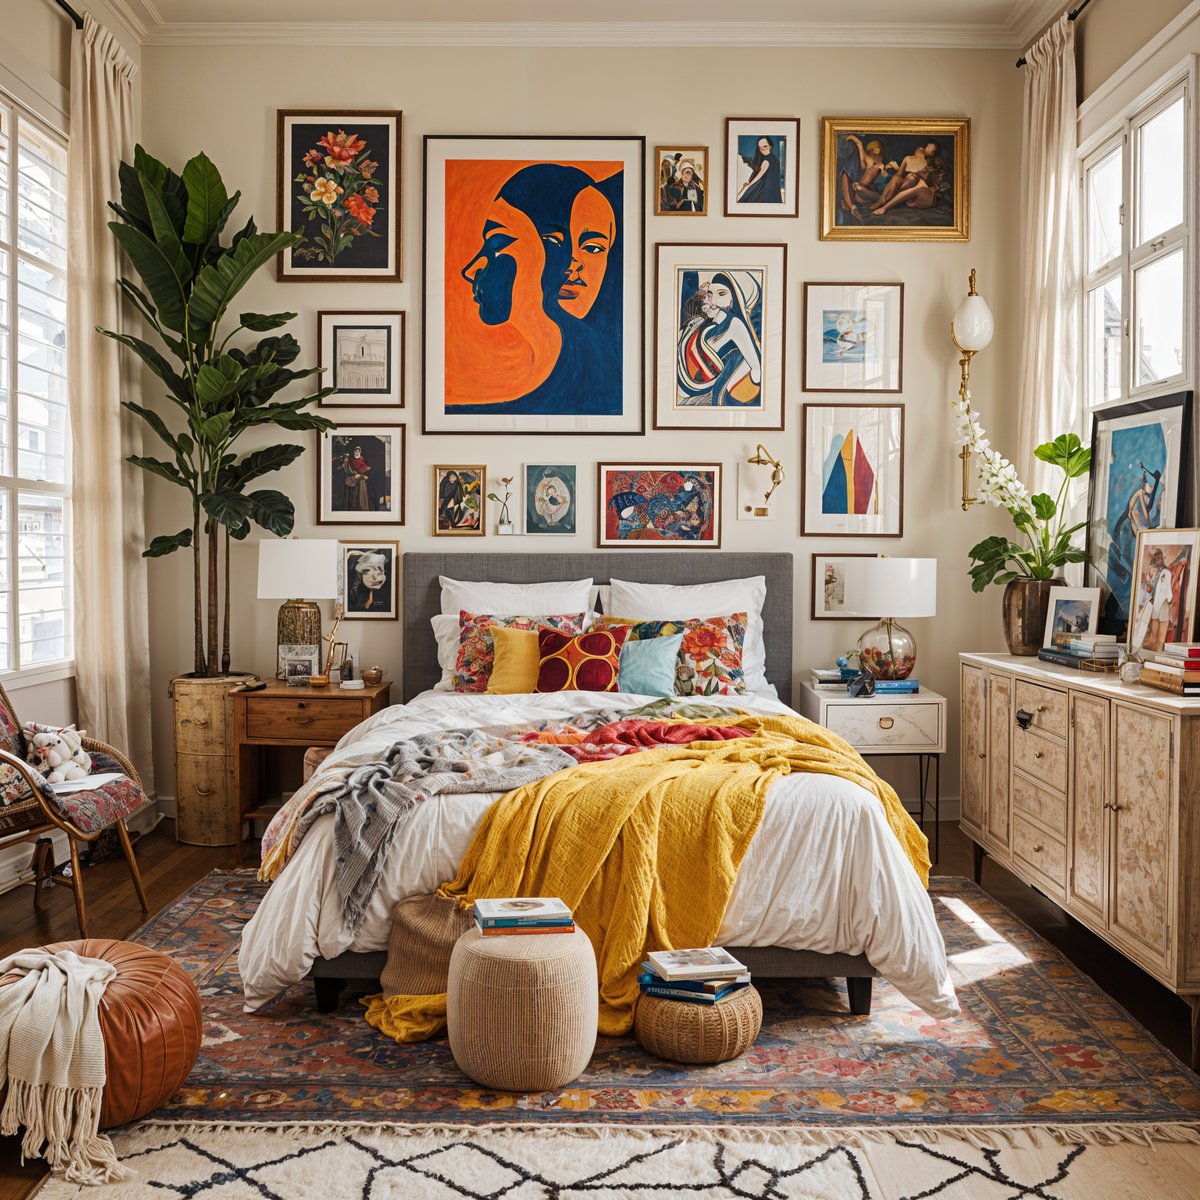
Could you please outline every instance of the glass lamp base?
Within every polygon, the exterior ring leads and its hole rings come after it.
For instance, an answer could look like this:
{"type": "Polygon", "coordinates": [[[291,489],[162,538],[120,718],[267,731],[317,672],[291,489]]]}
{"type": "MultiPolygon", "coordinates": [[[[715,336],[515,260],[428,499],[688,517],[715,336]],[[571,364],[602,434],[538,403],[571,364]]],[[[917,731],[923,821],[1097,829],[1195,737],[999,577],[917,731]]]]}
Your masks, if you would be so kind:
{"type": "Polygon", "coordinates": [[[908,678],[914,669],[916,660],[915,640],[912,634],[893,619],[886,618],[865,631],[858,640],[858,655],[862,669],[879,679],[896,680],[908,678]]]}

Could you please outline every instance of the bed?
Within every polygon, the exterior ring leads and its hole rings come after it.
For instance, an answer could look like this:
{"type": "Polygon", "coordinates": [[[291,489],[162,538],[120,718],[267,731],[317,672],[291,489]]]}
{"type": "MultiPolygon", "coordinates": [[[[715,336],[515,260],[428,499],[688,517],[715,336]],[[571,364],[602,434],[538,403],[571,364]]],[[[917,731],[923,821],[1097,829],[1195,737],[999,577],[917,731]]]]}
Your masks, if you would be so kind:
{"type": "MultiPolygon", "coordinates": [[[[852,783],[795,775],[773,786],[771,797],[788,785],[787,801],[772,799],[752,843],[721,931],[735,935],[728,946],[757,977],[846,978],[850,1010],[858,1015],[870,1012],[872,980],[878,975],[865,950],[888,965],[886,974],[924,1009],[944,1017],[957,1009],[946,970],[944,951],[924,889],[873,810],[879,803],[852,783]],[[793,866],[785,859],[790,849],[810,860],[810,843],[852,844],[854,857],[811,870],[811,861],[793,866]],[[853,919],[818,918],[815,910],[831,907],[839,913],[842,893],[854,892],[859,911],[853,919]],[[778,879],[805,875],[802,896],[778,879]]],[[[441,675],[429,620],[440,612],[440,578],[530,584],[550,579],[592,578],[597,585],[614,577],[640,582],[691,584],[765,575],[766,599],[763,610],[767,678],[777,694],[728,697],[728,704],[763,712],[786,712],[792,691],[793,556],[787,553],[584,552],[551,555],[416,553],[402,557],[404,663],[402,673],[404,705],[392,707],[346,736],[334,754],[370,739],[405,736],[555,703],[553,697],[490,697],[431,692],[441,675]]],[[[368,920],[351,939],[338,925],[333,896],[331,839],[315,826],[245,929],[240,960],[249,1011],[301,977],[313,979],[320,1011],[332,1011],[349,981],[377,981],[384,964],[389,906],[413,891],[389,869],[389,895],[380,897],[373,920],[368,920]]],[[[391,857],[403,860],[397,870],[420,859],[426,871],[422,887],[437,876],[429,874],[429,855],[452,867],[469,836],[462,813],[472,811],[469,797],[445,797],[429,818],[438,830],[420,827],[391,857]]],[[[477,820],[489,801],[480,796],[466,825],[477,820]]],[[[582,704],[585,693],[559,693],[582,704]]]]}

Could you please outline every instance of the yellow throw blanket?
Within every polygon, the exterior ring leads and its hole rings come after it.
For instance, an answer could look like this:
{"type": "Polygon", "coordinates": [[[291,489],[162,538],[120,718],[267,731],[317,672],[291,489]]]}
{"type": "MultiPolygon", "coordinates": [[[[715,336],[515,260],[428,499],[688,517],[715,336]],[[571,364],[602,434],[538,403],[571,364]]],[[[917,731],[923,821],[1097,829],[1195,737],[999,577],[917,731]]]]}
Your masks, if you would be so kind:
{"type": "MultiPolygon", "coordinates": [[[[928,841],[902,807],[894,790],[877,776],[846,741],[803,718],[740,716],[730,723],[755,731],[747,738],[656,749],[616,759],[582,764],[500,797],[488,810],[453,881],[441,886],[437,894],[465,909],[480,897],[561,896],[595,947],[599,973],[600,1033],[614,1036],[629,1031],[638,994],[637,969],[646,949],[709,946],[719,930],[741,862],[760,823],[766,794],[775,780],[794,772],[832,774],[856,783],[880,798],[891,826],[922,881],[929,881],[928,841]]],[[[368,999],[366,1021],[399,1041],[418,1041],[438,1034],[445,1026],[445,992],[436,994],[379,996],[368,999]]]]}

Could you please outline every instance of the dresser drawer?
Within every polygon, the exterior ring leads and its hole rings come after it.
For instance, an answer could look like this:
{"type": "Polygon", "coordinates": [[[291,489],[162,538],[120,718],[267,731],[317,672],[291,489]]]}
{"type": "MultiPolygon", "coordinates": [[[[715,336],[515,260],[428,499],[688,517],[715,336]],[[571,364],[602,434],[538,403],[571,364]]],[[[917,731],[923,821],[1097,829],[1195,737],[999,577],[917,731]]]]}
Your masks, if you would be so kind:
{"type": "Polygon", "coordinates": [[[854,704],[830,704],[826,710],[826,727],[861,750],[871,749],[898,752],[934,752],[941,746],[940,705],[936,701],[895,703],[875,699],[854,704]]]}
{"type": "Polygon", "coordinates": [[[1064,793],[1051,791],[1036,785],[1020,773],[1014,773],[1012,783],[1012,804],[1015,811],[1035,820],[1059,836],[1065,838],[1067,823],[1067,804],[1064,793]]]}
{"type": "Polygon", "coordinates": [[[1013,759],[1015,767],[1025,772],[1044,787],[1065,794],[1067,782],[1067,753],[1064,745],[1043,736],[1015,727],[1013,733],[1013,759]]]}
{"type": "Polygon", "coordinates": [[[1067,694],[1023,680],[1016,680],[1014,692],[1014,710],[1024,710],[1033,714],[1029,728],[1064,740],[1067,736],[1068,722],[1067,694]]]}
{"type": "Polygon", "coordinates": [[[1014,814],[1012,826],[1013,852],[1018,859],[1047,881],[1053,884],[1058,894],[1065,895],[1066,871],[1066,847],[1064,842],[1049,835],[1023,818],[1018,814],[1014,814]]]}
{"type": "Polygon", "coordinates": [[[332,745],[362,720],[362,709],[358,704],[349,705],[343,701],[314,699],[309,696],[294,699],[275,696],[267,697],[246,696],[246,731],[249,738],[309,745],[332,745]]]}
{"type": "Polygon", "coordinates": [[[176,831],[178,840],[191,844],[210,845],[228,845],[236,840],[237,818],[232,759],[225,755],[177,753],[176,758],[176,831]]]}

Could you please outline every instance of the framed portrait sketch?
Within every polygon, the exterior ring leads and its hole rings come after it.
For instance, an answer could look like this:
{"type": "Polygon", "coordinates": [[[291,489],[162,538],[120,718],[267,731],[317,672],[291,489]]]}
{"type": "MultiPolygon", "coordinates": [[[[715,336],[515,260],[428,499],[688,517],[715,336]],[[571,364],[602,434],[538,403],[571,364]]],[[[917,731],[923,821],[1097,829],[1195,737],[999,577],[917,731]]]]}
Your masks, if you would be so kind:
{"type": "Polygon", "coordinates": [[[1097,632],[1100,602],[1100,589],[1096,587],[1053,587],[1051,591],[1043,644],[1045,648],[1064,649],[1071,640],[1078,636],[1097,632]]]}
{"type": "Polygon", "coordinates": [[[305,234],[305,242],[280,254],[276,275],[280,281],[316,280],[325,281],[402,280],[401,168],[402,112],[391,110],[313,110],[279,110],[277,116],[277,229],[305,234]]]}
{"type": "Polygon", "coordinates": [[[903,379],[903,283],[804,283],[804,350],[802,382],[803,391],[840,392],[901,392],[903,379]]]}
{"type": "Polygon", "coordinates": [[[801,494],[802,534],[808,536],[854,536],[899,537],[903,534],[903,467],[904,407],[900,404],[865,406],[805,404],[801,494]]]}
{"type": "Polygon", "coordinates": [[[630,136],[530,137],[429,135],[424,140],[425,184],[423,272],[423,433],[615,435],[644,433],[643,375],[645,172],[645,138],[630,136]]]}
{"type": "Polygon", "coordinates": [[[434,536],[486,536],[484,521],[486,501],[486,466],[435,465],[434,470],[434,536]]]}
{"type": "Polygon", "coordinates": [[[655,149],[655,216],[703,216],[708,214],[709,176],[707,146],[682,147],[658,145],[655,149]]]}
{"type": "Polygon", "coordinates": [[[598,469],[598,547],[629,547],[638,545],[659,549],[674,547],[698,547],[719,548],[721,532],[721,465],[717,463],[600,463],[598,469]]]}
{"type": "Polygon", "coordinates": [[[405,426],[397,424],[345,424],[318,432],[317,474],[318,524],[403,524],[405,517],[405,426]]]}
{"type": "Polygon", "coordinates": [[[862,620],[882,619],[883,614],[848,614],[844,607],[844,594],[845,582],[843,568],[846,559],[877,556],[861,553],[824,554],[814,553],[812,559],[811,602],[811,620],[862,620]]]}
{"type": "Polygon", "coordinates": [[[822,240],[886,241],[969,241],[969,120],[964,118],[936,119],[914,118],[825,118],[822,131],[822,240]]]}
{"type": "Polygon", "coordinates": [[[1131,652],[1142,651],[1160,652],[1167,643],[1193,641],[1196,628],[1197,566],[1200,555],[1200,529],[1156,529],[1140,531],[1137,537],[1129,612],[1128,648],[1131,652]]]}
{"type": "Polygon", "coordinates": [[[525,534],[574,534],[577,530],[577,469],[576,465],[526,464],[524,468],[525,494],[525,534]]]}
{"type": "Polygon", "coordinates": [[[725,216],[794,217],[798,215],[798,173],[800,142],[800,120],[793,118],[730,117],[725,122],[725,216]]]}
{"type": "Polygon", "coordinates": [[[660,243],[656,245],[654,428],[781,430],[784,426],[784,391],[787,247],[782,244],[753,245],[660,243]]]}
{"type": "Polygon", "coordinates": [[[339,541],[338,596],[344,620],[396,620],[398,616],[399,575],[398,570],[399,543],[394,541],[339,541]]]}
{"type": "Polygon", "coordinates": [[[322,312],[318,313],[319,366],[324,370],[323,385],[336,387],[338,392],[319,401],[320,407],[404,407],[405,354],[404,350],[405,314],[401,312],[322,312]]]}
{"type": "Polygon", "coordinates": [[[1127,633],[1137,534],[1143,530],[1170,528],[1188,521],[1191,514],[1184,511],[1190,467],[1192,392],[1182,392],[1150,399],[1137,400],[1098,411],[1093,415],[1088,503],[1087,548],[1092,565],[1087,569],[1087,582],[1103,588],[1098,631],[1122,637],[1127,633]]]}

